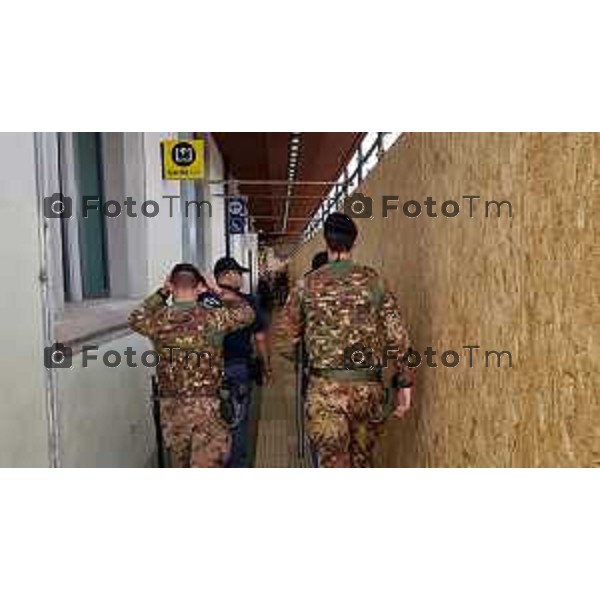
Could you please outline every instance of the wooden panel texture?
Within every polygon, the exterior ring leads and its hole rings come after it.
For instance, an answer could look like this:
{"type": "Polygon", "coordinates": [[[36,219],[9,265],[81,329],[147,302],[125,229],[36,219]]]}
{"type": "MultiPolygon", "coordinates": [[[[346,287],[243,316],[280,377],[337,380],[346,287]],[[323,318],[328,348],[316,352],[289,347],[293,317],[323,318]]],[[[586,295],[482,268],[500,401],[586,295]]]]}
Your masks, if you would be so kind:
{"type": "MultiPolygon", "coordinates": [[[[357,220],[361,236],[355,252],[356,260],[380,268],[397,295],[415,347],[422,354],[427,347],[435,349],[438,368],[419,366],[416,408],[404,422],[388,424],[381,447],[380,463],[387,466],[600,466],[600,329],[600,293],[598,228],[600,184],[600,133],[415,133],[403,135],[371,173],[358,191],[372,198],[374,218],[357,220]],[[484,350],[511,351],[513,366],[509,369],[506,355],[498,368],[494,355],[486,368],[484,350]],[[460,353],[460,364],[453,369],[440,365],[440,354],[448,349],[460,353]],[[382,219],[383,195],[398,195],[399,210],[382,219]],[[405,216],[400,207],[409,200],[419,201],[423,210],[418,219],[405,216]],[[455,199],[461,210],[454,218],[441,215],[441,203],[455,199]],[[425,198],[432,196],[438,217],[426,216],[425,198]],[[478,345],[471,369],[466,345],[478,345]],[[476,195],[472,217],[465,195],[476,195]],[[487,205],[491,201],[512,203],[512,219],[507,206],[487,205]]],[[[319,235],[293,255],[289,268],[295,278],[307,270],[311,255],[324,245],[319,235]]]]}

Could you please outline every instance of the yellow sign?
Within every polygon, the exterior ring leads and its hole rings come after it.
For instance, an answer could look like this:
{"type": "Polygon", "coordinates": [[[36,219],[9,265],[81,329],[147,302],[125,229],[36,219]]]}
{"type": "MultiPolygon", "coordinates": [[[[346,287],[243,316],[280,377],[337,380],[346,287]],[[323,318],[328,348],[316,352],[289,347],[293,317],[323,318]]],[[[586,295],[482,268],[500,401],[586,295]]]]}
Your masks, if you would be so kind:
{"type": "Polygon", "coordinates": [[[162,150],[163,178],[170,180],[185,180],[202,179],[204,176],[204,140],[162,140],[162,150]]]}

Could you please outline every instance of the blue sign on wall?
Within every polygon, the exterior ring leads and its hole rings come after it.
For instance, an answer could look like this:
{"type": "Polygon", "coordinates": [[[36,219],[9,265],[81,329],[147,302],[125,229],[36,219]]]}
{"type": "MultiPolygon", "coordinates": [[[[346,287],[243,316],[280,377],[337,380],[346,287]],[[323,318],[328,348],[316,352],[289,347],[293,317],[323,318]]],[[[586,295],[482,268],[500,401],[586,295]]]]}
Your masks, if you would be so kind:
{"type": "Polygon", "coordinates": [[[228,202],[228,218],[229,234],[242,234],[246,233],[247,219],[248,215],[247,204],[247,197],[238,197],[230,198],[228,202]]]}

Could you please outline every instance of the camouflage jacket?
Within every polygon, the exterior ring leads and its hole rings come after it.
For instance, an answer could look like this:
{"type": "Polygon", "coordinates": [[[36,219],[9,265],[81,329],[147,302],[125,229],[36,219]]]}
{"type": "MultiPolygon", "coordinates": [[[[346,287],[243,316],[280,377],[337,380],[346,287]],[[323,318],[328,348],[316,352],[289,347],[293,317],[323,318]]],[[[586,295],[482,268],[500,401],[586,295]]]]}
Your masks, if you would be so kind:
{"type": "Polygon", "coordinates": [[[240,300],[225,300],[223,306],[209,309],[194,302],[186,303],[175,303],[171,306],[167,306],[164,298],[158,291],[145,300],[143,304],[132,312],[129,318],[129,328],[151,339],[160,360],[157,369],[161,396],[177,397],[210,396],[216,395],[222,377],[223,353],[223,339],[226,334],[251,323],[255,317],[253,309],[247,302],[240,300]]]}
{"type": "Polygon", "coordinates": [[[407,332],[402,322],[395,297],[383,280],[373,268],[356,264],[348,259],[329,263],[305,276],[292,291],[285,308],[286,326],[289,334],[296,340],[303,337],[310,366],[316,369],[342,369],[362,366],[388,366],[387,375],[398,371],[410,385],[414,377],[414,370],[408,371],[402,363],[402,357],[408,349],[409,342],[407,332]]]}

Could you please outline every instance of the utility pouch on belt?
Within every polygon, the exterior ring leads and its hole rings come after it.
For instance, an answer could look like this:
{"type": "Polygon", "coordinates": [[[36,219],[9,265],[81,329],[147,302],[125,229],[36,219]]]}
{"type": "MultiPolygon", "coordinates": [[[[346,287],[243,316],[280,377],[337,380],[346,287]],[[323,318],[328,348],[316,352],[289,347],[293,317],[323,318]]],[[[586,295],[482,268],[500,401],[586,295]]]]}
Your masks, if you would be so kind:
{"type": "Polygon", "coordinates": [[[231,390],[226,386],[222,385],[218,391],[219,401],[219,408],[220,416],[227,425],[230,426],[235,422],[236,412],[231,390]]]}
{"type": "Polygon", "coordinates": [[[239,388],[233,383],[228,383],[226,380],[219,389],[218,394],[220,400],[219,405],[220,416],[230,430],[236,429],[242,421],[244,416],[244,407],[242,403],[243,398],[241,397],[239,388]]]}
{"type": "Polygon", "coordinates": [[[396,408],[396,391],[399,389],[412,387],[414,383],[414,374],[406,370],[402,373],[397,373],[393,376],[389,386],[384,386],[384,396],[382,405],[381,416],[378,420],[385,421],[390,417],[396,408]]]}

